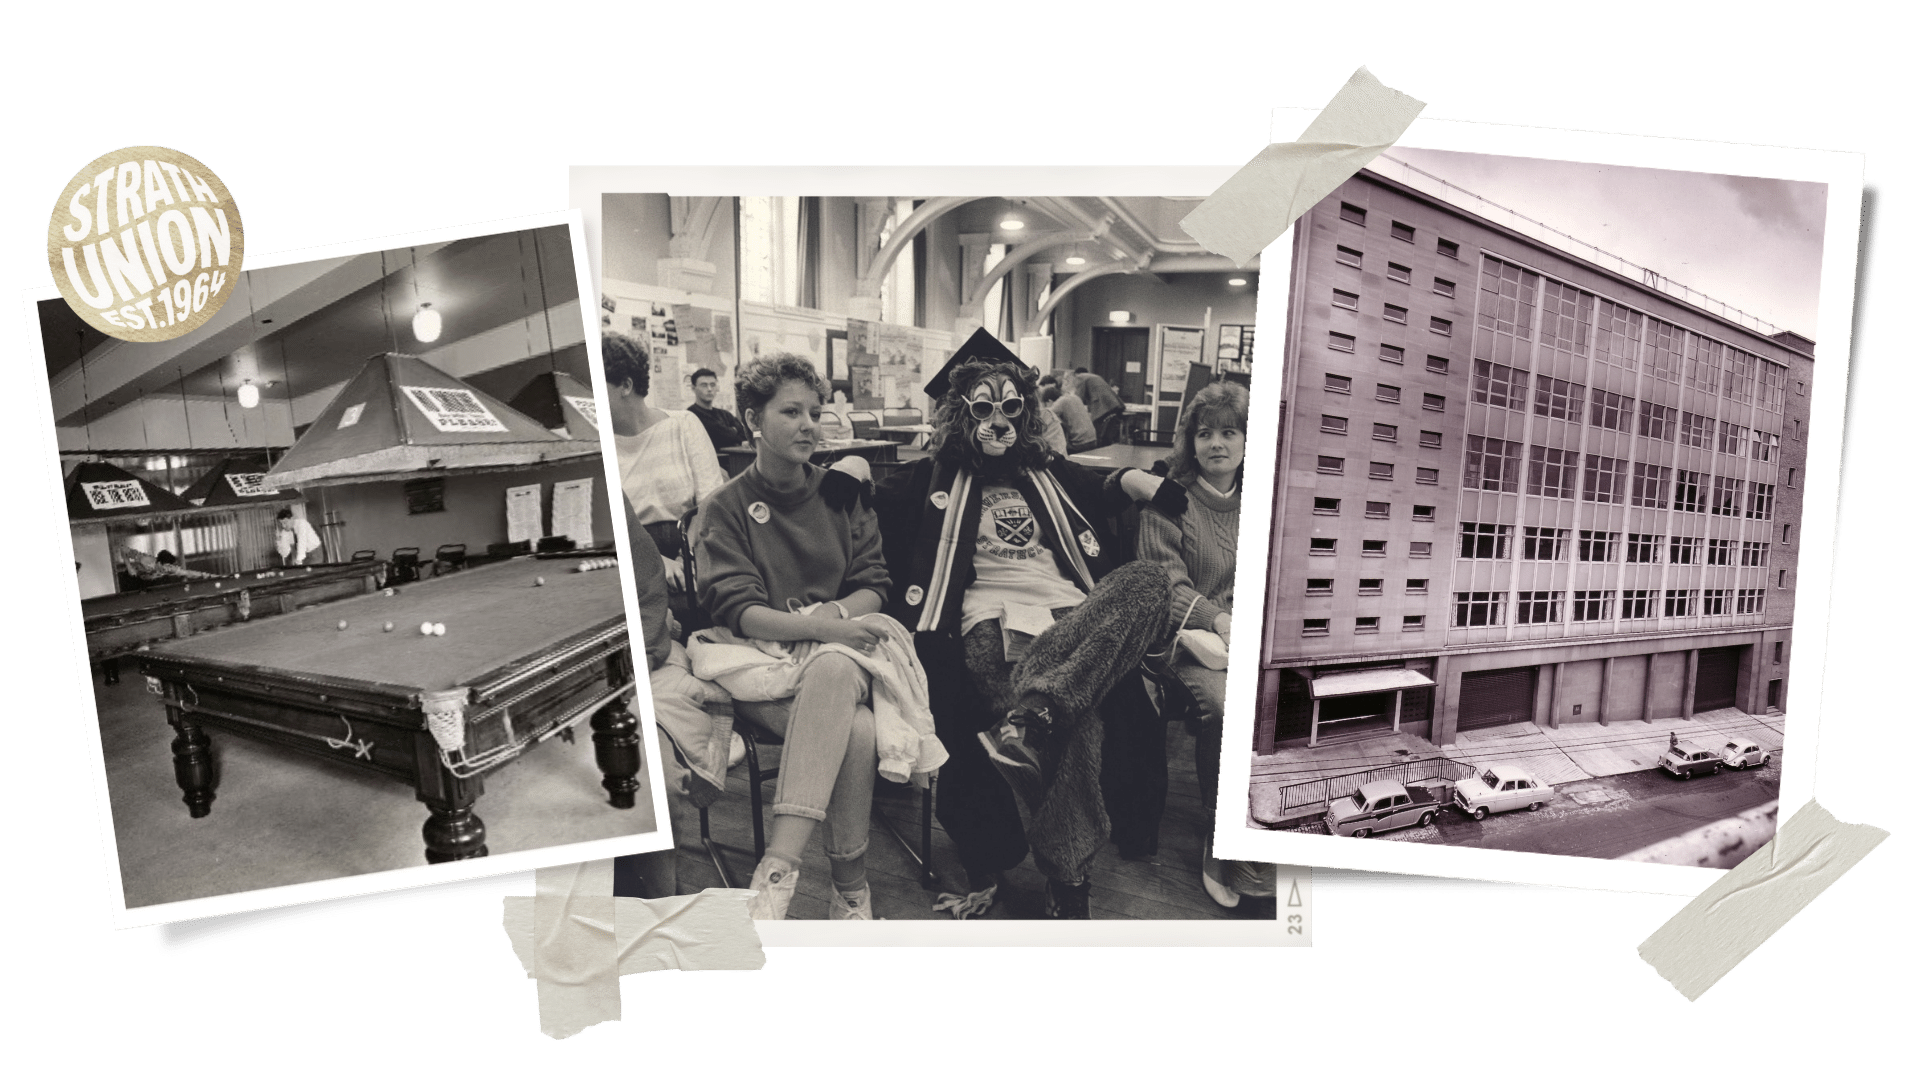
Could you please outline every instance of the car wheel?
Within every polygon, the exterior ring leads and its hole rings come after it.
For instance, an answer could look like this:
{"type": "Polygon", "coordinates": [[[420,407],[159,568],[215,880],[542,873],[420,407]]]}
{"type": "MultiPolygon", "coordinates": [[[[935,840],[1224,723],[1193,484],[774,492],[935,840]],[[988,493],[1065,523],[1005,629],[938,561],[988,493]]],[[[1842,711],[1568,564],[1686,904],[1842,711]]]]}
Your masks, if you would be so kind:
{"type": "Polygon", "coordinates": [[[1761,768],[1769,765],[1771,760],[1770,755],[1765,755],[1760,762],[1761,768]]]}
{"type": "Polygon", "coordinates": [[[1368,828],[1361,828],[1355,830],[1351,835],[1356,838],[1369,838],[1372,834],[1372,830],[1368,828]]]}
{"type": "Polygon", "coordinates": [[[1713,775],[1718,775],[1721,771],[1721,765],[1717,763],[1712,766],[1711,771],[1713,775]]]}
{"type": "Polygon", "coordinates": [[[1688,769],[1677,772],[1677,774],[1680,780],[1690,780],[1693,776],[1693,770],[1688,769]]]}
{"type": "Polygon", "coordinates": [[[1425,827],[1431,825],[1435,818],[1434,812],[1430,811],[1422,815],[1418,823],[1420,827],[1425,827]]]}
{"type": "Polygon", "coordinates": [[[1474,809],[1472,816],[1477,821],[1484,821],[1488,816],[1490,811],[1485,805],[1474,809]]]}
{"type": "Polygon", "coordinates": [[[1544,803],[1536,801],[1528,806],[1528,810],[1531,812],[1538,812],[1544,805],[1544,803]]]}

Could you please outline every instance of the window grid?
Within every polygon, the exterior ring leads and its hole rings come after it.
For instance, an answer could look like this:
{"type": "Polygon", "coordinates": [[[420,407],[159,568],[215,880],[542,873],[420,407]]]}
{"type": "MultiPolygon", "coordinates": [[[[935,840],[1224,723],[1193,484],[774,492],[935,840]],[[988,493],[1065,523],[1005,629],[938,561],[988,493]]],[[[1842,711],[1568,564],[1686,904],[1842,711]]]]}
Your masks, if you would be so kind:
{"type": "Polygon", "coordinates": [[[1552,498],[1574,498],[1578,471],[1578,453],[1573,450],[1534,445],[1530,447],[1527,494],[1552,498]]]}
{"type": "Polygon", "coordinates": [[[1652,564],[1660,561],[1662,535],[1656,534],[1630,533],[1626,535],[1625,549],[1625,562],[1630,563],[1652,564]]]}
{"type": "Polygon", "coordinates": [[[1586,388],[1581,384],[1556,379],[1538,374],[1535,378],[1534,403],[1533,413],[1554,419],[1578,421],[1583,407],[1586,388]]]}
{"type": "Polygon", "coordinates": [[[1641,401],[1639,409],[1639,434],[1644,437],[1670,442],[1675,441],[1678,430],[1678,411],[1670,407],[1660,405],[1651,401],[1641,401]]]}
{"type": "Polygon", "coordinates": [[[1585,502],[1622,503],[1626,496],[1626,460],[1591,454],[1585,457],[1582,498],[1585,502]]]}
{"type": "Polygon", "coordinates": [[[1462,522],[1460,526],[1461,539],[1459,557],[1463,559],[1507,559],[1513,526],[1503,524],[1462,522]]]}
{"type": "Polygon", "coordinates": [[[1573,595],[1572,609],[1571,614],[1573,621],[1612,621],[1613,592],[1605,590],[1576,590],[1573,595]]]}
{"type": "Polygon", "coordinates": [[[1559,591],[1519,591],[1516,595],[1514,610],[1516,624],[1524,625],[1557,623],[1561,621],[1560,611],[1564,594],[1559,591]]]}
{"type": "Polygon", "coordinates": [[[1471,490],[1488,490],[1512,493],[1519,491],[1521,444],[1517,442],[1468,435],[1463,486],[1471,490]]]}
{"type": "Polygon", "coordinates": [[[1589,421],[1591,425],[1611,430],[1628,431],[1632,426],[1634,400],[1631,398],[1594,388],[1591,393],[1589,407],[1589,421]]]}
{"type": "Polygon", "coordinates": [[[1542,561],[1561,561],[1569,548],[1571,531],[1566,529],[1526,526],[1523,530],[1521,559],[1525,560],[1542,561]]]}
{"type": "Polygon", "coordinates": [[[1667,508],[1668,482],[1671,471],[1668,467],[1651,465],[1645,462],[1635,462],[1631,493],[1629,504],[1633,506],[1663,509],[1667,508]]]}
{"type": "Polygon", "coordinates": [[[1501,592],[1469,591],[1455,593],[1454,627],[1491,626],[1504,625],[1504,610],[1506,594],[1501,592]]]}
{"type": "Polygon", "coordinates": [[[1508,408],[1524,408],[1527,385],[1527,374],[1514,368],[1484,360],[1475,360],[1473,365],[1472,398],[1473,402],[1508,408]]]}
{"type": "Polygon", "coordinates": [[[1614,562],[1620,536],[1618,532],[1587,530],[1579,530],[1578,557],[1581,562],[1614,562]]]}

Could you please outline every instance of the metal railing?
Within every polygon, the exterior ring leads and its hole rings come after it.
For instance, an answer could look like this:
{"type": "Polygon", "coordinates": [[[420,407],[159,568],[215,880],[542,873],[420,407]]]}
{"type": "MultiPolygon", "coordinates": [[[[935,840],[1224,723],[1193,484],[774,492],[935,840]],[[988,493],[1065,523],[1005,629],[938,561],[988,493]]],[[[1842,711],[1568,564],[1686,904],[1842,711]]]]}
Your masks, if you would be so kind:
{"type": "Polygon", "coordinates": [[[1366,784],[1381,781],[1394,781],[1406,787],[1429,786],[1439,783],[1449,786],[1478,772],[1477,767],[1442,756],[1431,756],[1283,784],[1256,782],[1256,786],[1277,786],[1280,810],[1275,822],[1284,822],[1318,815],[1325,811],[1330,801],[1350,795],[1366,784]]]}

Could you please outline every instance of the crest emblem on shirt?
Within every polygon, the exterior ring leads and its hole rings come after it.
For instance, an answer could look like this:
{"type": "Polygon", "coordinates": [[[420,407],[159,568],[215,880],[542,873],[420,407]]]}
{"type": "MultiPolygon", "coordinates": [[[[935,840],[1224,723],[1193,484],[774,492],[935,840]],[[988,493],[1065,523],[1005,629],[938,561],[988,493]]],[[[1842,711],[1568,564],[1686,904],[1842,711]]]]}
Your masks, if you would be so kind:
{"type": "Polygon", "coordinates": [[[924,599],[924,591],[919,585],[913,585],[906,590],[905,597],[906,601],[909,606],[917,606],[924,599]]]}
{"type": "Polygon", "coordinates": [[[1029,508],[1023,502],[996,508],[991,511],[996,534],[1000,541],[1012,547],[1025,548],[1033,543],[1036,533],[1036,523],[1029,508]]]}
{"type": "Polygon", "coordinates": [[[944,511],[948,508],[950,501],[949,493],[945,491],[937,490],[930,495],[930,501],[935,508],[939,510],[944,511]]]}
{"type": "Polygon", "coordinates": [[[761,501],[757,501],[750,504],[748,508],[748,514],[756,523],[765,524],[770,520],[770,511],[766,503],[761,501]]]}
{"type": "Polygon", "coordinates": [[[1080,533],[1077,538],[1080,546],[1088,558],[1097,558],[1100,553],[1100,545],[1092,530],[1085,530],[1080,533]]]}

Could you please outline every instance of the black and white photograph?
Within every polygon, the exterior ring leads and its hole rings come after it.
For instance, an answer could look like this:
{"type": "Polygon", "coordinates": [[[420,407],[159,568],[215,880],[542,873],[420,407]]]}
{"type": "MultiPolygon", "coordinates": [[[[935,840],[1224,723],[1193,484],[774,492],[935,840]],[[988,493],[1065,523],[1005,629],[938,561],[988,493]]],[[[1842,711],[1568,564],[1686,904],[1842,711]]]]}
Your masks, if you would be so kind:
{"type": "Polygon", "coordinates": [[[1204,251],[1177,226],[1210,186],[1200,181],[1180,195],[925,195],[689,196],[604,189],[588,195],[599,203],[602,354],[625,493],[661,554],[657,602],[674,634],[652,678],[675,849],[618,860],[618,889],[654,897],[727,884],[755,889],[755,919],[853,921],[1111,920],[1246,923],[1267,935],[1305,916],[1298,869],[1215,859],[1210,850],[1225,690],[1224,668],[1258,271],[1204,251]]]}
{"type": "Polygon", "coordinates": [[[1390,850],[1430,846],[1693,868],[1735,866],[1773,835],[1783,787],[1818,702],[1796,680],[1820,665],[1820,639],[1796,634],[1807,572],[1823,585],[1829,567],[1808,538],[1830,528],[1837,458],[1810,459],[1816,391],[1822,309],[1848,300],[1822,281],[1831,199],[1858,200],[1822,182],[1395,147],[1313,207],[1290,231],[1283,364],[1253,371],[1256,399],[1280,402],[1257,666],[1249,681],[1251,748],[1236,747],[1246,777],[1236,850],[1276,850],[1261,835],[1353,838],[1315,851],[1367,851],[1371,868],[1392,868],[1390,850]]]}
{"type": "Polygon", "coordinates": [[[616,540],[632,520],[612,487],[599,429],[576,225],[564,214],[517,229],[441,234],[404,245],[242,270],[234,299],[204,327],[170,342],[133,344],[94,332],[57,297],[37,304],[119,877],[123,922],[152,922],[644,850],[664,841],[628,637],[628,602],[616,540]]]}

